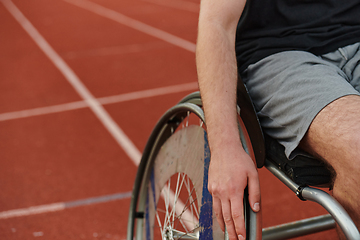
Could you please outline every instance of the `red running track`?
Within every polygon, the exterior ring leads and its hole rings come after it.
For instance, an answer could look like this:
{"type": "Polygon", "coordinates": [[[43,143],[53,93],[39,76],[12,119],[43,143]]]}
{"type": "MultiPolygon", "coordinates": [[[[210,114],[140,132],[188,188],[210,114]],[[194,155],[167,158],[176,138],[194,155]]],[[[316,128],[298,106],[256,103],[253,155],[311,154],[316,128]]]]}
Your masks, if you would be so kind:
{"type": "MultiPolygon", "coordinates": [[[[14,1],[0,0],[0,110],[0,239],[125,239],[130,195],[140,154],[153,127],[160,116],[186,94],[197,90],[194,52],[199,4],[199,0],[51,0],[14,1]]],[[[263,204],[264,227],[325,213],[322,209],[311,203],[302,203],[265,170],[260,170],[263,204]]],[[[336,239],[335,230],[324,232],[298,239],[336,239]]]]}

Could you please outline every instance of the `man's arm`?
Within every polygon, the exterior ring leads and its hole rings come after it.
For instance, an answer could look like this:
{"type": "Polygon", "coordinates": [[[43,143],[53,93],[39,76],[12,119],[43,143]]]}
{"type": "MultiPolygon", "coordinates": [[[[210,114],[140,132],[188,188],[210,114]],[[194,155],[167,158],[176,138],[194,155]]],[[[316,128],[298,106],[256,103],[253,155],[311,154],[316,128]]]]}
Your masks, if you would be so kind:
{"type": "Polygon", "coordinates": [[[249,201],[254,211],[260,211],[260,191],[257,170],[253,162],[242,147],[238,131],[236,104],[237,66],[235,52],[235,39],[236,27],[245,5],[246,0],[202,0],[199,19],[199,28],[196,55],[199,83],[205,114],[211,154],[208,188],[213,197],[213,206],[218,221],[223,232],[226,226],[230,240],[244,239],[246,234],[243,213],[243,198],[245,186],[249,186],[249,201]]]}

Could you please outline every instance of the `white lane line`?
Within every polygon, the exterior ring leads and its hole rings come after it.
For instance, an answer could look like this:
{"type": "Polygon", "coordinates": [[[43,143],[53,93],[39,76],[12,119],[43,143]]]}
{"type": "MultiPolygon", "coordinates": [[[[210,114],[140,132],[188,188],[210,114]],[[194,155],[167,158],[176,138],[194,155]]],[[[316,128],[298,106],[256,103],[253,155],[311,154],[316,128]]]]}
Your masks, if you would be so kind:
{"type": "Polygon", "coordinates": [[[0,114],[0,121],[5,121],[29,117],[42,115],[67,111],[83,108],[87,108],[88,106],[85,101],[76,101],[78,102],[74,102],[56,105],[45,107],[41,107],[37,108],[18,111],[3,113],[0,114]]]}
{"type": "Polygon", "coordinates": [[[115,103],[146,98],[164,95],[173,93],[177,93],[186,91],[197,90],[198,88],[198,83],[196,82],[191,82],[193,83],[189,83],[163,87],[152,89],[140,91],[113,96],[98,98],[98,101],[102,104],[106,104],[115,103]]]}
{"type": "Polygon", "coordinates": [[[17,209],[0,212],[0,219],[6,219],[10,218],[26,216],[44,213],[50,212],[61,211],[65,209],[65,203],[55,203],[51,204],[35,206],[34,206],[27,208],[17,209]]]}
{"type": "MultiPolygon", "coordinates": [[[[97,99],[99,103],[104,104],[102,105],[117,103],[135,100],[146,98],[159,96],[193,90],[197,90],[198,88],[197,82],[192,82],[194,83],[189,83],[170,86],[151,89],[147,90],[139,91],[128,93],[105,97],[99,98],[97,99]]],[[[85,101],[78,101],[74,102],[56,105],[45,107],[41,107],[37,108],[18,111],[3,113],[0,114],[0,122],[3,121],[13,120],[23,118],[42,115],[67,111],[84,108],[87,108],[88,106],[85,101]]]]}
{"type": "Polygon", "coordinates": [[[84,0],[64,0],[64,1],[82,8],[90,11],[106,18],[113,20],[126,26],[160,39],[184,49],[191,52],[195,52],[195,44],[189,41],[185,40],[181,38],[159,29],[146,24],[134,19],[128,17],[111,9],[109,9],[95,3],[84,0]]]}
{"type": "Polygon", "coordinates": [[[134,163],[138,165],[141,157],[141,153],[123,131],[115,122],[98,101],[94,97],[85,86],[72,70],[47,42],[30,22],[13,3],[11,0],[1,0],[6,9],[8,10],[35,42],[38,46],[53,63],[57,67],[67,80],[86,103],[121,147],[134,163]]]}
{"type": "Polygon", "coordinates": [[[196,13],[199,13],[200,8],[200,4],[191,2],[174,0],[142,0],[148,2],[155,4],[164,6],[178,9],[196,13]]]}
{"type": "Polygon", "coordinates": [[[62,211],[66,209],[95,204],[103,203],[130,198],[132,193],[130,192],[125,192],[123,193],[119,193],[108,195],[77,200],[73,201],[56,203],[41,205],[18,209],[11,210],[0,212],[0,219],[7,219],[17,217],[21,217],[39,214],[51,212],[62,211]]]}

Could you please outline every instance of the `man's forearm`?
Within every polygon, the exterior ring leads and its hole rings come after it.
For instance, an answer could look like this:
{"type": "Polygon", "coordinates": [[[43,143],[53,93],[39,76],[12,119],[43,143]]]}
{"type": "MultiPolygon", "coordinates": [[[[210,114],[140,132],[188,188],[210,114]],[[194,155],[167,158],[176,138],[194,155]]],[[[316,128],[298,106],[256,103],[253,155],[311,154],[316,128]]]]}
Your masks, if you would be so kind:
{"type": "Polygon", "coordinates": [[[210,147],[215,146],[219,144],[223,144],[228,141],[233,143],[239,140],[238,132],[233,130],[237,128],[236,97],[237,73],[236,59],[234,50],[235,42],[235,31],[227,31],[216,23],[209,22],[201,23],[200,20],[197,48],[197,65],[200,89],[203,102],[209,135],[210,147]]]}

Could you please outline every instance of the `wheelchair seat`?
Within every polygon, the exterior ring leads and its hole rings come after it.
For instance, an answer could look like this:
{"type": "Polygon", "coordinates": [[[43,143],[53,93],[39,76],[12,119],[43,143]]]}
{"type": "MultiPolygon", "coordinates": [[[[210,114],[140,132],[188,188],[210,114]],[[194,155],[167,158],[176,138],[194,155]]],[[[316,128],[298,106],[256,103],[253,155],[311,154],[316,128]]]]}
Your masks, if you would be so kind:
{"type": "Polygon", "coordinates": [[[286,157],[285,152],[285,148],[276,140],[272,138],[265,134],[265,139],[266,155],[267,159],[274,163],[279,169],[283,172],[292,180],[299,185],[303,186],[307,185],[308,186],[327,187],[332,188],[332,174],[331,172],[324,162],[311,156],[297,155],[294,159],[290,160],[286,157]]]}

